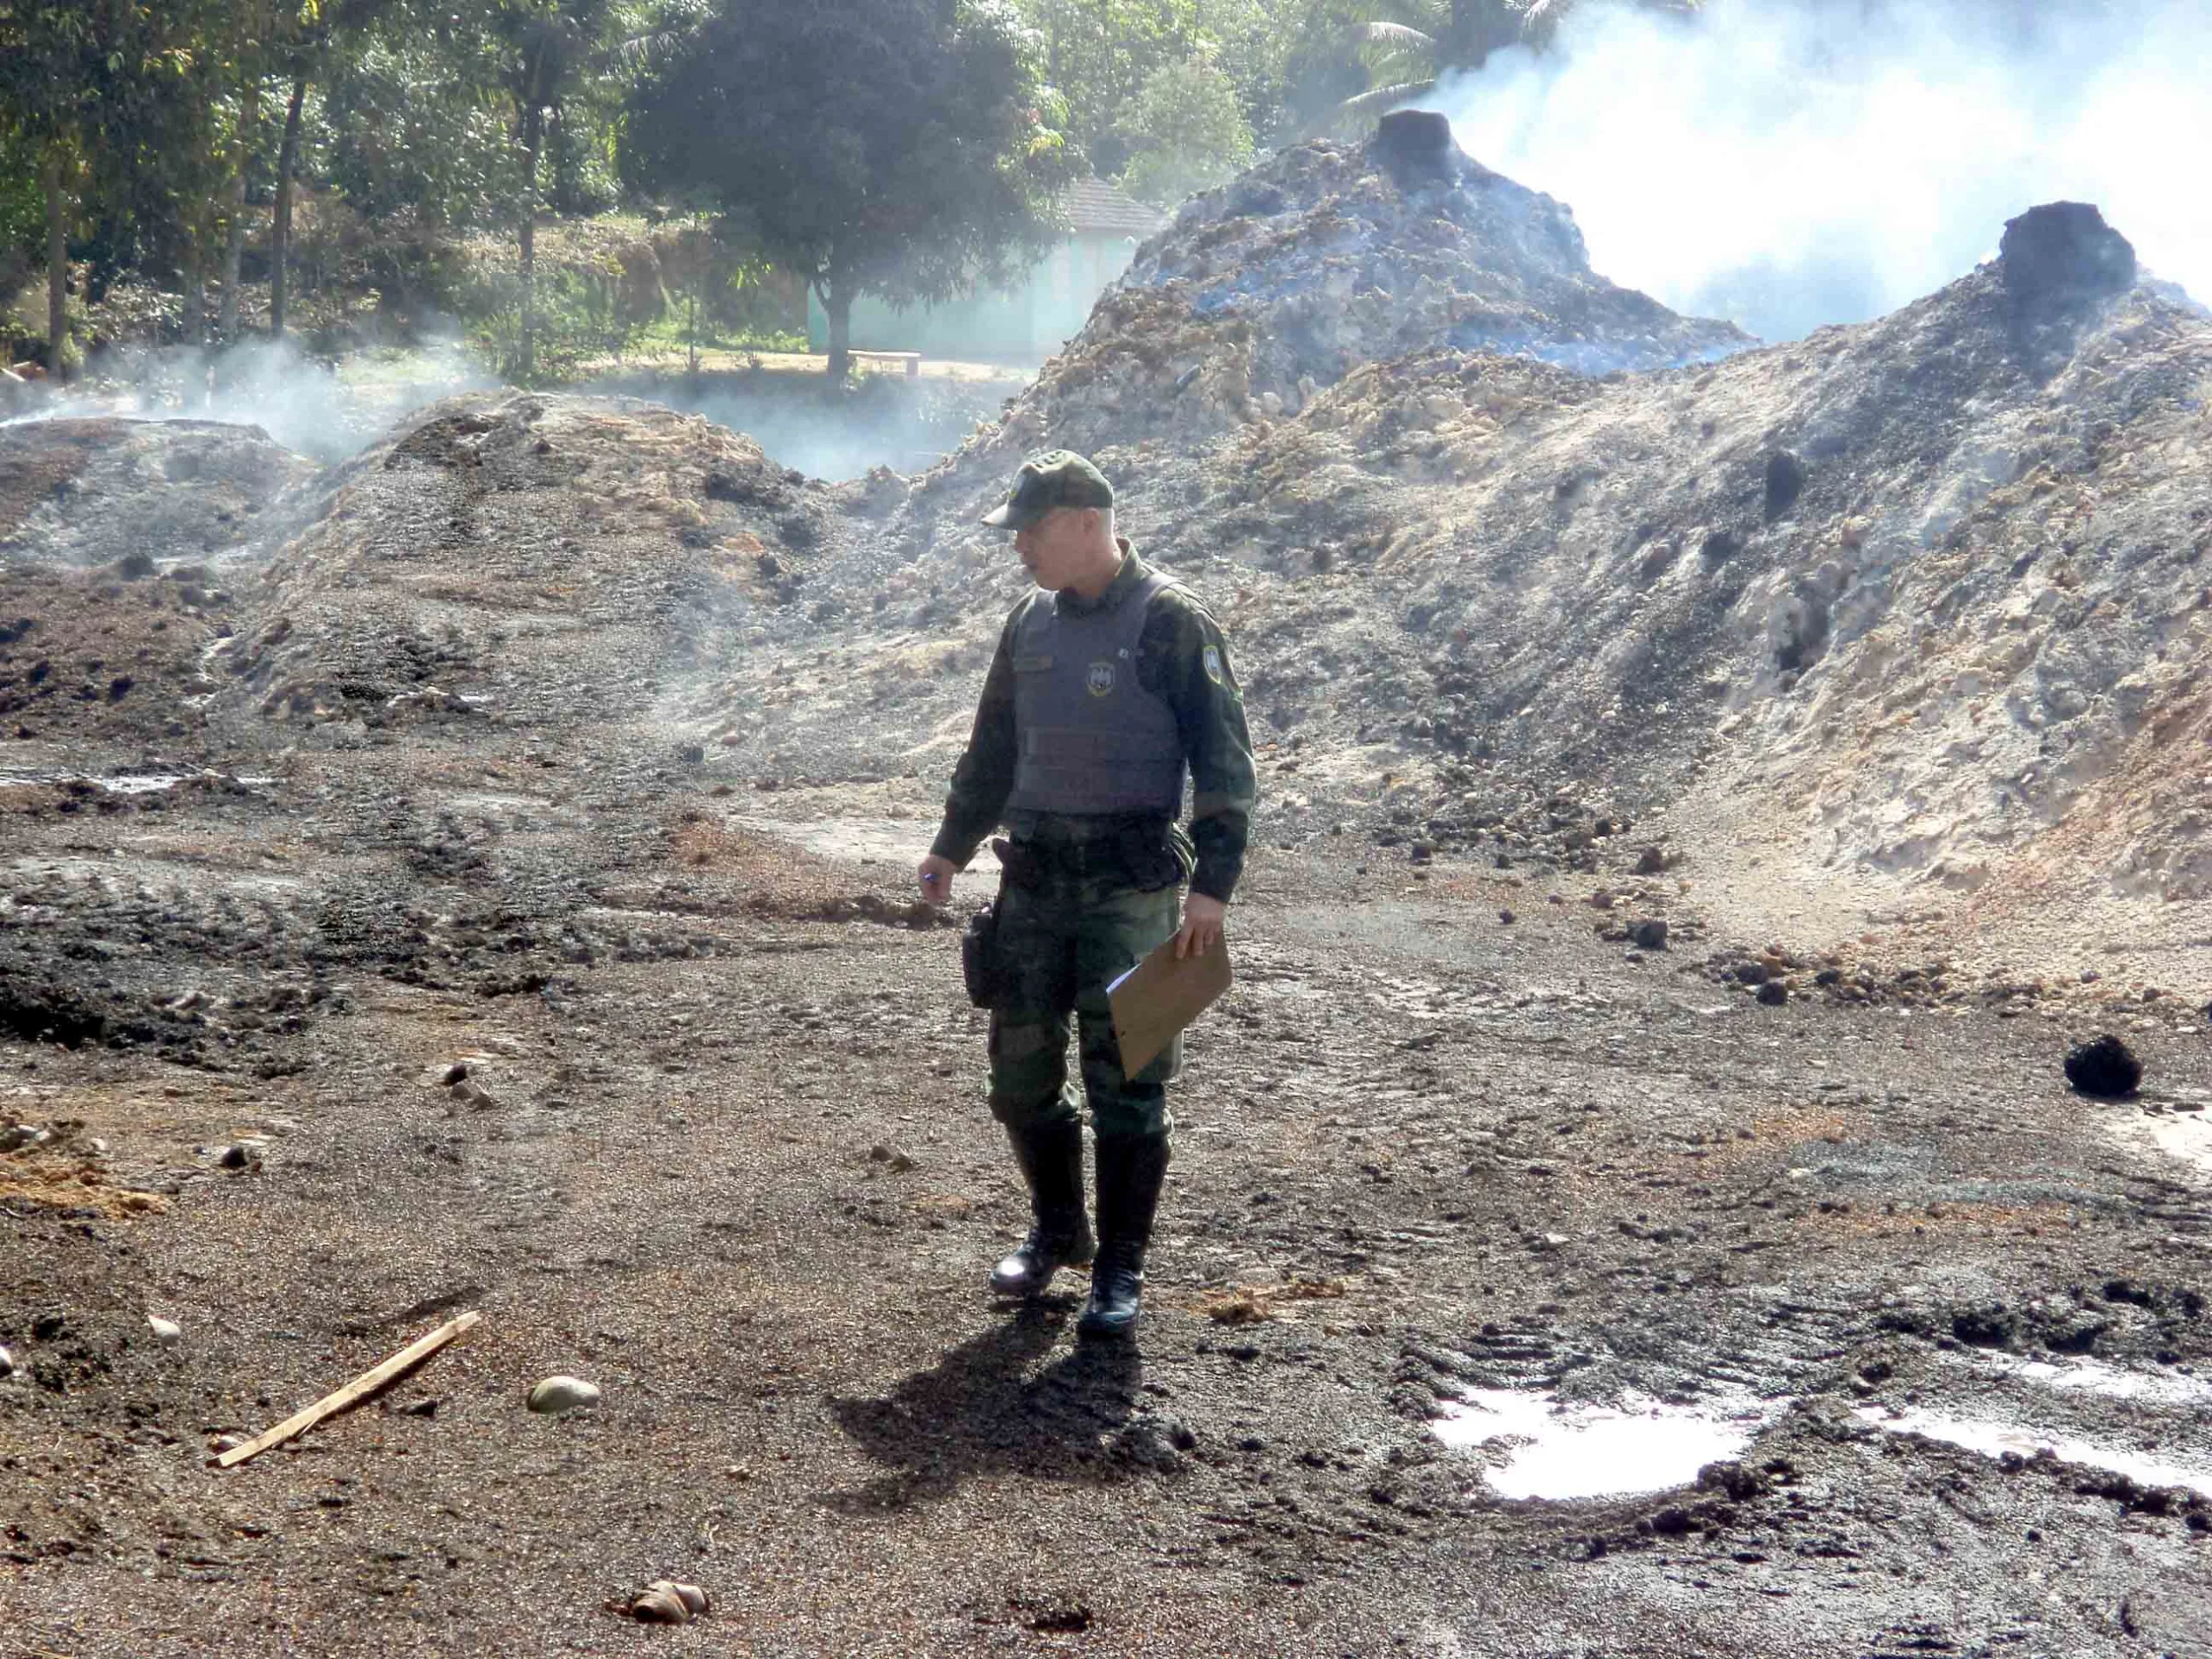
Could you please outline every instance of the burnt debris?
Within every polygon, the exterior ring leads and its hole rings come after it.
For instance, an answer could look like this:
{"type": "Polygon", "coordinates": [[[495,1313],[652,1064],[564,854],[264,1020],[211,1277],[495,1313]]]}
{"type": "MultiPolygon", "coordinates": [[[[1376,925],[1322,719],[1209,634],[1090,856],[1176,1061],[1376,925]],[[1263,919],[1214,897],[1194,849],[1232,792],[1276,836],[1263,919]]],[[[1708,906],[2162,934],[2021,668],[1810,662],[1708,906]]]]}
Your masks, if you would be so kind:
{"type": "Polygon", "coordinates": [[[2136,283],[2138,274],[2136,255],[2128,239],[2107,225],[2094,205],[2063,201],[2037,206],[2008,222],[2000,243],[1999,273],[2008,293],[2022,304],[2082,303],[2124,293],[2136,283]]]}
{"type": "Polygon", "coordinates": [[[2069,1083],[2081,1094],[2101,1098],[2125,1098],[2135,1094],[2143,1076],[2143,1065],[2126,1044],[2115,1036],[2106,1034],[2071,1049],[2064,1059],[2064,1071],[2069,1083]]]}
{"type": "Polygon", "coordinates": [[[2008,222],[2001,241],[1998,272],[2010,306],[2012,333],[2029,374],[2041,382],[2056,376],[2072,358],[2085,328],[2102,314],[2109,302],[2135,286],[2139,269],[2132,244],[2107,224],[2094,205],[2063,201],[2039,206],[2008,222]]]}
{"type": "Polygon", "coordinates": [[[1458,181],[1465,174],[1482,171],[1458,149],[1448,118],[1440,113],[1425,111],[1400,111],[1382,117],[1370,147],[1376,161],[1402,188],[1412,189],[1424,184],[1458,181]]]}

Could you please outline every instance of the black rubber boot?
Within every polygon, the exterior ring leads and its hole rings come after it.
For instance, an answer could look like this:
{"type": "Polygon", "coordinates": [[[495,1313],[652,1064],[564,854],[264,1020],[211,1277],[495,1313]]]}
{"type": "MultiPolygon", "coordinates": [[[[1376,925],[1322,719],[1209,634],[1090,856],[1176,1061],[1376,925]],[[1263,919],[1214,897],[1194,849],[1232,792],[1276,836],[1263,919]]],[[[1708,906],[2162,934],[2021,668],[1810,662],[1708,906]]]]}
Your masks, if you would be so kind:
{"type": "Polygon", "coordinates": [[[1167,1137],[1102,1136],[1096,1140],[1099,1247],[1093,1268],[1091,1294],[1077,1326],[1081,1336],[1121,1338],[1133,1330],[1140,1313],[1144,1262],[1169,1157],[1167,1137]]]}
{"type": "Polygon", "coordinates": [[[1096,1248],[1084,1201],[1081,1123],[1068,1118],[1025,1128],[1008,1128],[1009,1139],[1031,1195],[1035,1224],[1021,1245],[997,1264],[989,1279],[992,1290],[1004,1296],[1034,1296],[1044,1292],[1060,1267],[1081,1268],[1092,1262],[1096,1248]]]}

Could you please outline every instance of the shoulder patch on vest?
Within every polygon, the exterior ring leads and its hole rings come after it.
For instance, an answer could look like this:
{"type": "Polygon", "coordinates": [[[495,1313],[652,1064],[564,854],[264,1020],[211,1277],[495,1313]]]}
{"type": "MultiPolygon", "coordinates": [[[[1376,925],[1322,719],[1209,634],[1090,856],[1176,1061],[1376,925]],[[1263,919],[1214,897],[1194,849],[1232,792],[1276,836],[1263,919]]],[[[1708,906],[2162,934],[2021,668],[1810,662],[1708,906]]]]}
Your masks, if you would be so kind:
{"type": "Polygon", "coordinates": [[[1204,671],[1209,680],[1217,686],[1223,684],[1224,672],[1222,657],[1218,646],[1210,644],[1204,647],[1201,659],[1204,671]]]}

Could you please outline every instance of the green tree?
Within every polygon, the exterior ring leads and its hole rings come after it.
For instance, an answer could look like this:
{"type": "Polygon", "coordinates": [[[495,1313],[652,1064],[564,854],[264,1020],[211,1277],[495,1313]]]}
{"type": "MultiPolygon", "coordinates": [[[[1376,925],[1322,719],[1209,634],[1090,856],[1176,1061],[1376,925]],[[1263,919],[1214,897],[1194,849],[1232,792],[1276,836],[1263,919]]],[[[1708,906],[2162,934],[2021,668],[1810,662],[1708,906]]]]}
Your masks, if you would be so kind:
{"type": "Polygon", "coordinates": [[[626,124],[625,167],[636,186],[713,205],[725,237],[810,283],[830,321],[830,374],[841,382],[849,373],[851,304],[864,291],[904,304],[947,298],[978,281],[1005,281],[1017,255],[1033,256],[1061,234],[1055,202],[1079,164],[1058,128],[1039,68],[1036,37],[1001,0],[721,0],[711,15],[645,71],[632,96],[626,124]]]}
{"type": "Polygon", "coordinates": [[[78,204],[73,197],[87,153],[94,142],[98,105],[111,50],[121,51],[115,30],[130,20],[111,16],[115,8],[90,7],[67,0],[20,0],[0,10],[0,118],[14,149],[35,159],[43,212],[43,257],[48,278],[48,369],[58,379],[67,375],[68,343],[66,306],[69,227],[78,204]]]}
{"type": "Polygon", "coordinates": [[[1135,197],[1164,208],[1229,179],[1250,163],[1255,149],[1253,134],[1232,82],[1208,54],[1167,64],[1154,71],[1129,110],[1126,128],[1135,150],[1120,181],[1135,197]]]}
{"type": "MultiPolygon", "coordinates": [[[[1331,113],[1333,125],[1369,125],[1389,109],[1428,93],[1445,73],[1479,67],[1491,52],[1518,43],[1548,45],[1576,0],[1351,0],[1345,33],[1370,73],[1370,88],[1339,103],[1331,113]]],[[[1698,11],[1701,0],[1638,0],[1654,10],[1685,14],[1698,11]]]]}
{"type": "Polygon", "coordinates": [[[541,202],[541,177],[549,127],[557,126],[592,69],[603,62],[611,45],[609,32],[616,19],[613,0],[502,0],[492,15],[492,30],[505,48],[502,77],[514,106],[524,169],[519,213],[520,336],[518,373],[527,381],[535,372],[536,225],[541,202]]]}

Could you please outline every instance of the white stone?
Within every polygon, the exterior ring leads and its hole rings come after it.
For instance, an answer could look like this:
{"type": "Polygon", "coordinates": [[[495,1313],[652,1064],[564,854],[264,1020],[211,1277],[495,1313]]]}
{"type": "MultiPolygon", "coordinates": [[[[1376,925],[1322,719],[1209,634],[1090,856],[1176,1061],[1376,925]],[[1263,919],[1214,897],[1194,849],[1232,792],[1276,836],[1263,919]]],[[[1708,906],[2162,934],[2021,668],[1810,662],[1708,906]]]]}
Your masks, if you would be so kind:
{"type": "Polygon", "coordinates": [[[181,1325],[175,1321],[158,1316],[148,1314],[146,1322],[156,1341],[163,1347],[173,1346],[181,1342],[183,1333],[181,1325]]]}
{"type": "Polygon", "coordinates": [[[542,1379],[531,1391],[527,1402],[529,1410],[538,1414],[562,1414],[578,1408],[595,1406],[601,1399],[601,1390],[592,1382],[572,1376],[558,1375],[542,1379]]]}

